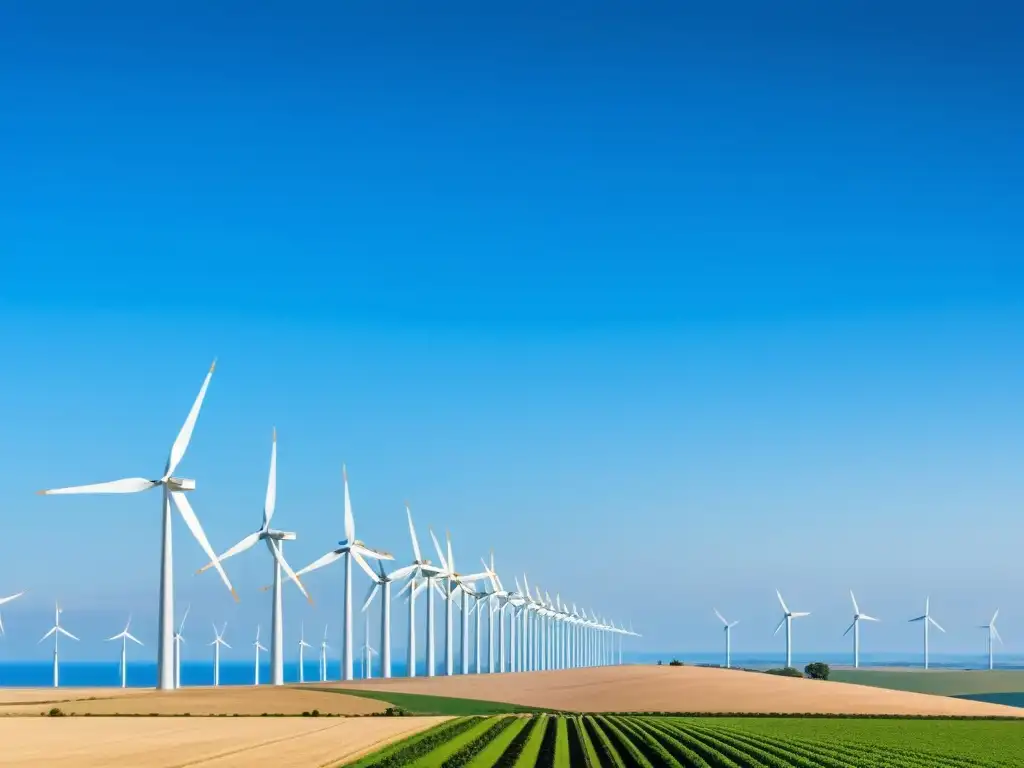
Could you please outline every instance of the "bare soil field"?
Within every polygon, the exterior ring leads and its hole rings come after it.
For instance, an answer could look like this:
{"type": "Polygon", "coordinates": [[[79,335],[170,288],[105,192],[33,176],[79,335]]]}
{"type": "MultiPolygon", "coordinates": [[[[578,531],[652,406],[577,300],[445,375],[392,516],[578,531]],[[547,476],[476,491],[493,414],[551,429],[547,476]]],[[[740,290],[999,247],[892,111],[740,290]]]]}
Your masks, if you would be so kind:
{"type": "Polygon", "coordinates": [[[15,704],[24,704],[71,701],[97,697],[104,698],[137,694],[139,689],[101,688],[0,688],[0,706],[15,704]]]}
{"type": "Polygon", "coordinates": [[[326,720],[301,718],[252,719],[165,718],[34,718],[0,718],[0,742],[4,743],[2,763],[6,768],[105,768],[114,764],[139,768],[237,768],[270,765],[280,768],[319,768],[356,757],[442,721],[447,718],[367,718],[326,720]]]}
{"type": "Polygon", "coordinates": [[[1023,708],[845,683],[793,678],[718,668],[638,666],[625,666],[525,673],[361,681],[327,684],[331,687],[387,691],[482,700],[582,712],[629,711],[864,714],[975,716],[1004,716],[1024,718],[1023,708]]]}
{"type": "MultiPolygon", "coordinates": [[[[356,715],[382,712],[389,706],[384,702],[360,697],[283,687],[232,687],[184,688],[169,693],[148,689],[94,689],[90,698],[56,701],[52,695],[42,703],[30,703],[30,698],[23,703],[0,704],[0,715],[37,715],[57,705],[67,715],[183,715],[209,715],[228,714],[249,715],[274,714],[297,715],[317,709],[322,714],[356,715]]],[[[9,699],[0,692],[0,698],[9,699]]]]}

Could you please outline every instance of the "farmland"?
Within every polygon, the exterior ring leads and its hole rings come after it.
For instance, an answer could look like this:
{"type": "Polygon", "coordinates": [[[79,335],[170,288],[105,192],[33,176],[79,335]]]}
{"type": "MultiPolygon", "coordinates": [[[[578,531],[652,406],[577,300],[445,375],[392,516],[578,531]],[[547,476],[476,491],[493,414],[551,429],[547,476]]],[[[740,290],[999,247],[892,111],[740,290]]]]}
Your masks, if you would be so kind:
{"type": "Polygon", "coordinates": [[[1019,706],[1024,706],[1024,670],[938,670],[908,669],[832,669],[830,680],[894,690],[924,693],[1019,706]]]}
{"type": "Polygon", "coordinates": [[[790,768],[867,768],[874,765],[883,768],[991,768],[1017,766],[1024,751],[1024,724],[1014,721],[823,718],[710,718],[651,715],[538,715],[469,716],[453,719],[348,764],[352,768],[444,767],[491,768],[684,768],[790,768]]]}

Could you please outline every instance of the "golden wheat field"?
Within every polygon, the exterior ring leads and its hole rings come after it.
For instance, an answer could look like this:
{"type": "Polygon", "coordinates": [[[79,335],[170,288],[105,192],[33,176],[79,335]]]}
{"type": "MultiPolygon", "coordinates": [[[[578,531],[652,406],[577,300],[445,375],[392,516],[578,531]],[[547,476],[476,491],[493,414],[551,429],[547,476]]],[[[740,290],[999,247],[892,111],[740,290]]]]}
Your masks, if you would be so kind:
{"type": "Polygon", "coordinates": [[[137,768],[244,768],[267,765],[276,768],[316,768],[350,759],[446,720],[442,717],[366,718],[169,718],[37,717],[0,717],[0,740],[4,744],[0,763],[7,768],[107,768],[114,765],[137,768]]]}

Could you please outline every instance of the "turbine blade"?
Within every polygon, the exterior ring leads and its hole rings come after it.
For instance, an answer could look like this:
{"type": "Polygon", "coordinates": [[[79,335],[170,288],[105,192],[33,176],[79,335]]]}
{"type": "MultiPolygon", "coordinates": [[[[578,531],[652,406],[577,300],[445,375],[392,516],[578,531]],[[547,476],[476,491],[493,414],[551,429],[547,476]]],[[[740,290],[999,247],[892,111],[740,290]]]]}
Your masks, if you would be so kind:
{"type": "Polygon", "coordinates": [[[928,619],[931,623],[933,625],[938,629],[944,633],[945,633],[945,631],[938,623],[938,622],[929,616],[928,619]]]}
{"type": "Polygon", "coordinates": [[[994,613],[990,623],[994,625],[999,613],[999,609],[996,609],[995,613],[994,613]]]}
{"type": "Polygon", "coordinates": [[[275,510],[276,502],[276,473],[277,455],[276,426],[273,430],[272,441],[272,447],[270,465],[263,517],[263,529],[268,529],[275,510]]]}
{"type": "Polygon", "coordinates": [[[453,555],[451,541],[450,531],[446,531],[446,541],[448,560],[448,568],[454,573],[456,570],[453,555]]]}
{"type": "Polygon", "coordinates": [[[99,493],[131,493],[144,491],[155,487],[159,482],[136,477],[94,484],[67,487],[38,491],[40,495],[84,494],[99,493]]]}
{"type": "Polygon", "coordinates": [[[165,470],[165,476],[171,476],[183,457],[190,441],[192,434],[216,364],[216,360],[214,360],[204,380],[200,390],[182,427],[172,446],[165,470]]]}
{"type": "Polygon", "coordinates": [[[916,617],[909,620],[907,621],[910,623],[921,621],[922,621],[928,618],[927,615],[921,615],[923,616],[916,617]]]}
{"type": "Polygon", "coordinates": [[[344,505],[344,527],[346,539],[349,544],[355,543],[355,532],[354,519],[352,510],[346,466],[343,464],[344,505]]]}
{"type": "Polygon", "coordinates": [[[860,614],[859,606],[858,605],[856,599],[852,590],[850,590],[850,594],[854,609],[854,614],[860,614]]]}
{"type": "Polygon", "coordinates": [[[389,575],[388,580],[395,581],[403,578],[417,570],[418,566],[414,564],[396,570],[389,575]]]}
{"type": "Polygon", "coordinates": [[[184,626],[190,609],[190,604],[188,604],[185,611],[180,625],[179,626],[178,634],[180,635],[183,631],[184,626]]]}
{"type": "Polygon", "coordinates": [[[728,623],[724,617],[719,613],[717,609],[713,609],[716,616],[721,620],[723,624],[728,625],[728,623]]]}
{"type": "Polygon", "coordinates": [[[326,554],[317,560],[296,572],[296,576],[301,576],[312,571],[322,568],[334,562],[343,556],[344,550],[338,549],[326,554]]]}
{"type": "Polygon", "coordinates": [[[214,566],[217,570],[222,580],[231,593],[237,603],[239,599],[225,572],[215,555],[196,515],[184,493],[175,490],[171,496],[192,534],[209,558],[214,561],[214,566]]]}
{"type": "Polygon", "coordinates": [[[261,532],[257,531],[247,536],[210,562],[200,568],[196,573],[202,573],[229,558],[248,550],[258,542],[260,538],[261,532]]]}
{"type": "Polygon", "coordinates": [[[119,639],[123,636],[124,633],[120,633],[105,639],[106,642],[113,641],[119,639]]]}
{"type": "Polygon", "coordinates": [[[2,605],[12,601],[25,594],[25,590],[16,594],[6,597],[0,599],[0,605],[2,605]]]}
{"type": "Polygon", "coordinates": [[[785,625],[786,621],[786,617],[784,616],[777,626],[774,632],[773,631],[773,636],[777,635],[777,634],[781,628],[785,625]]]}
{"type": "Polygon", "coordinates": [[[274,558],[277,563],[282,569],[290,580],[294,582],[309,604],[313,605],[313,601],[302,583],[291,567],[284,558],[277,541],[270,539],[271,544],[270,548],[274,558]]]}
{"type": "Polygon", "coordinates": [[[359,566],[369,577],[374,583],[378,583],[380,581],[380,577],[372,570],[356,549],[352,549],[351,553],[354,559],[359,566]]]}
{"type": "Polygon", "coordinates": [[[780,591],[777,588],[776,592],[777,592],[778,599],[783,609],[784,613],[789,613],[788,609],[784,601],[780,591]]]}
{"type": "Polygon", "coordinates": [[[805,617],[811,615],[811,612],[794,612],[789,615],[793,618],[805,617]]]}
{"type": "Polygon", "coordinates": [[[361,610],[364,612],[368,609],[372,601],[380,587],[380,583],[375,583],[371,585],[361,610]]]}
{"type": "Polygon", "coordinates": [[[393,560],[394,558],[392,554],[385,551],[373,549],[361,544],[354,544],[350,546],[351,550],[360,554],[365,557],[381,560],[393,560]]]}
{"type": "Polygon", "coordinates": [[[438,541],[432,529],[428,529],[436,551],[441,562],[441,565],[444,571],[449,571],[449,567],[447,561],[438,541]]]}
{"type": "Polygon", "coordinates": [[[126,632],[125,635],[128,639],[133,641],[143,647],[143,643],[129,633],[126,632]]]}
{"type": "Polygon", "coordinates": [[[417,563],[422,561],[420,549],[414,527],[410,508],[407,502],[406,509],[409,529],[414,555],[414,559],[417,563]]]}
{"type": "Polygon", "coordinates": [[[1001,644],[1003,643],[1002,639],[998,632],[998,631],[994,625],[990,628],[994,636],[1000,643],[1001,644]]]}
{"type": "Polygon", "coordinates": [[[846,630],[843,634],[844,637],[852,630],[854,629],[856,622],[855,620],[846,630]]]}
{"type": "Polygon", "coordinates": [[[72,634],[62,627],[56,627],[56,630],[60,633],[73,640],[79,641],[79,638],[72,634]]]}
{"type": "Polygon", "coordinates": [[[57,627],[52,627],[37,643],[37,644],[42,642],[52,635],[57,631],[57,627]]]}
{"type": "Polygon", "coordinates": [[[878,622],[880,619],[871,616],[865,615],[860,615],[860,619],[862,620],[878,622]]]}

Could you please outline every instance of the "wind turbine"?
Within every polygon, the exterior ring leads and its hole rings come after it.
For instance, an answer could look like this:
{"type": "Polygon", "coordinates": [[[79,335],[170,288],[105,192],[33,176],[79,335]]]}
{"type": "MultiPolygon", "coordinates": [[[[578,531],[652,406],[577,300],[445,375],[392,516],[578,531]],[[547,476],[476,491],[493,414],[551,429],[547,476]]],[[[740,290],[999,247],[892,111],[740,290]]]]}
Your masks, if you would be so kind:
{"type": "MultiPolygon", "coordinates": [[[[432,565],[430,560],[423,558],[416,535],[409,505],[406,503],[407,518],[414,556],[412,564],[415,568],[405,586],[400,590],[399,595],[409,590],[409,632],[407,652],[407,673],[409,677],[416,677],[416,638],[415,599],[424,586],[429,586],[442,570],[432,565]]],[[[428,588],[427,635],[427,676],[433,676],[435,667],[433,592],[428,588]]]]}
{"type": "Polygon", "coordinates": [[[490,565],[481,560],[491,584],[491,591],[488,597],[489,614],[488,623],[489,646],[488,651],[488,673],[495,673],[494,658],[494,612],[498,612],[498,627],[499,631],[498,646],[499,672],[505,672],[506,654],[505,629],[504,615],[506,606],[511,602],[510,593],[504,590],[494,567],[493,549],[491,553],[490,565]]]}
{"type": "Polygon", "coordinates": [[[362,653],[362,657],[363,675],[364,679],[372,679],[372,655],[377,655],[377,651],[370,646],[369,635],[369,615],[365,616],[364,644],[361,649],[362,653]]]}
{"type": "Polygon", "coordinates": [[[80,641],[78,638],[60,626],[60,615],[62,611],[58,604],[55,604],[55,624],[37,643],[41,643],[53,634],[54,638],[53,671],[53,688],[59,687],[59,664],[58,641],[61,634],[75,641],[80,641]]]}
{"type": "Polygon", "coordinates": [[[174,648],[174,688],[180,688],[181,684],[180,680],[181,656],[181,650],[180,646],[184,641],[183,632],[184,624],[190,609],[190,603],[186,608],[180,626],[173,636],[174,648]]]}
{"type": "Polygon", "coordinates": [[[218,634],[215,624],[213,627],[215,637],[214,641],[208,644],[214,647],[214,666],[213,670],[214,674],[214,687],[218,687],[220,683],[219,675],[220,657],[220,646],[230,649],[232,648],[223,638],[226,628],[226,621],[218,634]]]}
{"type": "Polygon", "coordinates": [[[344,609],[342,675],[345,681],[353,680],[352,638],[352,559],[349,555],[353,553],[376,559],[393,560],[393,556],[387,552],[371,549],[356,538],[347,474],[347,470],[343,464],[344,498],[344,517],[345,539],[339,542],[339,547],[321,557],[295,574],[296,577],[328,565],[345,556],[344,609]]]}
{"type": "Polygon", "coordinates": [[[786,667],[792,667],[792,620],[796,618],[808,616],[811,612],[793,612],[788,609],[779,590],[777,589],[777,596],[784,612],[784,615],[772,636],[776,635],[784,624],[786,628],[786,667]]]}
{"type": "Polygon", "coordinates": [[[859,668],[860,638],[860,632],[859,625],[861,621],[872,621],[877,622],[879,619],[861,613],[853,592],[851,589],[850,594],[854,609],[853,621],[844,633],[844,636],[852,630],[854,633],[854,668],[859,668]]]}
{"type": "Polygon", "coordinates": [[[313,646],[304,640],[304,622],[300,626],[300,639],[298,647],[299,683],[304,683],[304,649],[308,648],[312,650],[313,646]]]}
{"type": "Polygon", "coordinates": [[[126,653],[127,641],[130,640],[142,646],[143,644],[129,632],[131,617],[130,615],[123,631],[120,633],[107,639],[107,641],[114,641],[120,639],[122,642],[122,646],[120,660],[121,687],[126,689],[126,653]]]}
{"type": "Polygon", "coordinates": [[[272,556],[274,565],[273,584],[271,659],[271,683],[278,686],[283,685],[283,621],[281,573],[282,569],[296,585],[311,605],[313,602],[300,581],[282,555],[283,541],[292,541],[296,539],[296,533],[271,529],[270,524],[276,507],[276,470],[277,444],[275,427],[272,437],[272,448],[262,523],[259,529],[245,537],[214,560],[201,568],[200,573],[228,559],[249,549],[263,539],[272,556]]]}
{"type": "MultiPolygon", "coordinates": [[[[171,502],[175,505],[192,534],[209,558],[215,559],[214,553],[195,513],[185,494],[195,489],[195,480],[177,477],[173,474],[183,457],[189,444],[216,362],[210,368],[188,415],[171,448],[162,477],[156,480],[136,477],[95,484],[39,491],[42,495],[108,493],[136,493],[158,487],[162,488],[162,536],[159,609],[158,650],[158,689],[169,690],[174,687],[173,647],[173,582],[171,502]]],[[[222,567],[217,562],[216,569],[237,603],[238,597],[222,567]]]]}
{"type": "Polygon", "coordinates": [[[430,534],[441,563],[445,580],[445,586],[442,592],[446,602],[446,632],[445,636],[446,668],[446,675],[451,676],[454,670],[453,641],[453,604],[456,591],[462,590],[461,616],[461,658],[462,674],[468,674],[468,617],[469,605],[468,600],[473,591],[471,586],[472,582],[485,578],[487,574],[481,573],[464,576],[455,571],[450,532],[446,532],[447,559],[431,529],[430,534]]]}
{"type": "Polygon", "coordinates": [[[260,678],[259,672],[260,650],[265,652],[268,650],[259,642],[260,634],[260,624],[257,628],[256,638],[253,644],[255,651],[254,680],[254,685],[258,687],[260,678]]]}
{"type": "Polygon", "coordinates": [[[1002,640],[995,625],[999,611],[997,608],[990,621],[987,625],[980,625],[980,628],[987,630],[988,670],[994,670],[994,640],[998,640],[1002,644],[1002,640]]]}
{"type": "Polygon", "coordinates": [[[727,621],[717,609],[714,609],[714,612],[724,625],[726,652],[726,668],[731,668],[731,629],[740,622],[738,620],[731,623],[727,621]]]}
{"type": "Polygon", "coordinates": [[[327,679],[327,652],[330,648],[327,641],[328,626],[326,623],[323,638],[320,647],[320,681],[324,683],[327,679]]]}
{"type": "Polygon", "coordinates": [[[909,620],[910,623],[921,621],[923,625],[924,635],[924,669],[929,669],[929,624],[933,625],[945,634],[945,630],[930,616],[930,597],[926,597],[926,602],[925,613],[921,616],[909,620]]]}
{"type": "Polygon", "coordinates": [[[382,677],[391,678],[391,583],[413,573],[421,566],[414,564],[400,568],[389,574],[385,572],[382,560],[376,561],[379,573],[375,573],[358,553],[354,553],[355,560],[373,582],[363,605],[362,612],[367,611],[378,591],[382,591],[381,612],[381,641],[383,657],[381,657],[382,677]]]}

